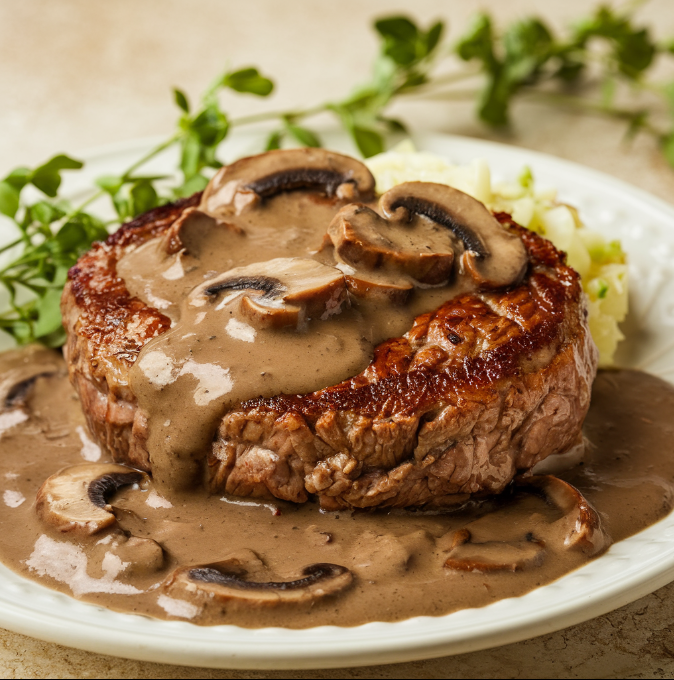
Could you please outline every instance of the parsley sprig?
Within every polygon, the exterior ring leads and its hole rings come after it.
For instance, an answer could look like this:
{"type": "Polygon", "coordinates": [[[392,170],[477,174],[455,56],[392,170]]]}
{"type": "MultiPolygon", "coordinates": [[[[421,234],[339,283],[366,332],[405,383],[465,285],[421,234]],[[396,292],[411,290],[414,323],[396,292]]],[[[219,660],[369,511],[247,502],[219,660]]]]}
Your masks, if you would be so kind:
{"type": "Polygon", "coordinates": [[[407,16],[389,16],[373,24],[381,44],[369,80],[341,100],[325,102],[306,109],[268,112],[233,119],[223,107],[224,93],[268,97],[275,84],[254,66],[228,71],[214,81],[195,106],[179,88],[172,92],[180,113],[175,133],[120,174],[98,177],[87,198],[77,206],[58,194],[64,172],[81,170],[83,163],[61,153],[34,169],[19,166],[0,181],[0,212],[12,220],[16,236],[0,247],[0,284],[7,291],[9,309],[0,315],[0,326],[20,344],[37,341],[57,348],[64,340],[58,303],[68,270],[94,241],[105,239],[111,228],[161,204],[203,189],[214,171],[223,166],[217,150],[234,128],[263,123],[267,125],[266,150],[293,144],[310,147],[321,146],[321,137],[307,122],[319,114],[332,114],[365,158],[383,151],[388,134],[406,132],[405,123],[388,115],[391,103],[409,97],[451,101],[465,99],[477,101],[476,116],[486,125],[498,128],[510,125],[513,103],[519,99],[530,99],[626,121],[628,138],[642,132],[656,137],[668,162],[674,167],[674,80],[658,81],[648,77],[658,61],[674,56],[674,40],[659,42],[636,19],[637,2],[624,11],[603,6],[562,34],[556,34],[541,18],[521,18],[500,29],[486,13],[479,14],[456,43],[444,39],[445,27],[441,20],[424,29],[407,16]],[[175,176],[142,174],[143,167],[165,149],[176,145],[181,153],[175,176]],[[92,208],[106,198],[116,219],[107,222],[92,208]]]}

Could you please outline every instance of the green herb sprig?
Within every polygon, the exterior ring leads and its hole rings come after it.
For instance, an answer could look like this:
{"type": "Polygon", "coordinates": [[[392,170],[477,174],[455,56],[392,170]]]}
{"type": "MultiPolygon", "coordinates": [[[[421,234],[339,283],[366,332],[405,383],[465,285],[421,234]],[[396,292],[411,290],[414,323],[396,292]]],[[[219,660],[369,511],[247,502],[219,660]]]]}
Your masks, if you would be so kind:
{"type": "Polygon", "coordinates": [[[657,82],[647,78],[658,60],[674,56],[674,40],[659,42],[635,18],[635,3],[624,11],[601,5],[592,15],[574,24],[564,35],[556,35],[543,20],[533,17],[517,20],[499,31],[489,14],[481,13],[455,44],[443,39],[446,28],[441,20],[424,29],[407,16],[386,16],[373,24],[380,43],[371,78],[342,100],[325,102],[306,109],[267,112],[233,119],[222,106],[224,92],[266,97],[274,91],[274,83],[254,66],[226,72],[213,82],[194,107],[184,92],[174,88],[174,100],[180,112],[175,133],[119,175],[100,176],[85,201],[75,206],[59,194],[63,172],[81,170],[83,163],[61,153],[35,169],[18,167],[0,181],[0,212],[12,220],[17,235],[1,248],[0,283],[8,293],[9,309],[0,315],[0,326],[20,344],[37,341],[57,348],[64,340],[58,303],[68,270],[95,241],[104,239],[112,228],[154,207],[205,188],[210,175],[223,165],[217,150],[234,128],[262,123],[269,125],[264,148],[269,150],[292,144],[309,147],[321,146],[321,137],[306,122],[319,114],[332,114],[365,158],[384,151],[387,135],[407,131],[404,123],[386,113],[393,102],[410,97],[443,101],[476,100],[478,118],[488,126],[502,128],[509,126],[513,101],[528,99],[626,121],[628,138],[642,132],[655,136],[668,162],[674,167],[674,81],[657,82]],[[142,167],[169,147],[179,147],[181,157],[174,177],[142,174],[142,167]],[[92,206],[105,197],[117,217],[110,223],[92,212],[92,206]]]}

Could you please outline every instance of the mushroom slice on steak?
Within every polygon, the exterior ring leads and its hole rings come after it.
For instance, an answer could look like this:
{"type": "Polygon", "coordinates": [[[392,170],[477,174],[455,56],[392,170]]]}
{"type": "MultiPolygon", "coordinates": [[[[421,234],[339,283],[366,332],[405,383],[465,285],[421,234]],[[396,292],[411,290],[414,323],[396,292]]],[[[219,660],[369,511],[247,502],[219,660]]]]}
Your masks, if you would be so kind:
{"type": "Polygon", "coordinates": [[[349,265],[339,264],[339,269],[344,273],[344,277],[348,291],[357,298],[364,298],[397,304],[405,304],[415,287],[412,282],[404,278],[388,275],[378,272],[370,272],[358,271],[349,265]]]}
{"type": "Polygon", "coordinates": [[[479,287],[488,288],[513,285],[519,282],[525,270],[527,259],[521,239],[505,230],[484,205],[470,196],[449,186],[422,182],[409,182],[397,186],[385,193],[380,200],[381,216],[367,206],[358,204],[346,206],[336,216],[328,229],[328,235],[334,246],[336,259],[362,272],[381,271],[406,277],[424,285],[442,285],[448,283],[452,277],[455,258],[460,257],[460,273],[467,273],[479,287]]]}
{"type": "Polygon", "coordinates": [[[231,270],[201,285],[190,294],[189,305],[196,307],[219,301],[218,307],[237,303],[240,314],[258,328],[277,328],[297,325],[310,318],[326,319],[333,314],[339,313],[347,298],[346,284],[342,272],[337,269],[307,258],[278,258],[265,262],[257,263],[231,270]]]}
{"type": "Polygon", "coordinates": [[[463,251],[461,262],[462,272],[467,272],[480,287],[492,288],[515,285],[521,280],[527,266],[527,257],[524,246],[520,238],[504,229],[484,204],[467,194],[447,185],[422,182],[407,182],[394,187],[381,197],[380,206],[384,215],[390,219],[398,215],[404,219],[407,215],[420,215],[446,228],[462,243],[463,251]]]}
{"type": "Polygon", "coordinates": [[[565,548],[579,550],[588,555],[594,555],[606,549],[611,542],[610,538],[603,528],[600,516],[580,492],[574,486],[552,475],[541,475],[523,479],[518,482],[519,486],[541,492],[548,501],[555,505],[563,513],[562,517],[551,525],[551,530],[557,530],[561,535],[561,540],[565,548]]]}
{"type": "Polygon", "coordinates": [[[305,148],[303,149],[279,150],[242,159],[221,169],[211,181],[203,194],[200,208],[217,218],[228,216],[285,191],[304,190],[318,191],[328,196],[348,201],[370,199],[374,194],[375,180],[365,165],[355,159],[322,149],[305,148]]]}
{"type": "Polygon", "coordinates": [[[352,266],[358,271],[384,271],[390,275],[401,274],[406,275],[419,282],[431,285],[447,284],[451,276],[454,259],[453,239],[450,231],[427,220],[413,219],[409,213],[387,220],[365,205],[353,204],[342,209],[329,226],[328,233],[335,248],[335,254],[338,260],[352,266]]]}
{"type": "Polygon", "coordinates": [[[321,598],[339,593],[351,585],[353,578],[352,574],[346,567],[325,563],[314,564],[303,568],[298,578],[285,581],[268,581],[248,580],[246,571],[237,563],[230,568],[226,561],[215,565],[186,567],[175,570],[166,585],[173,591],[180,590],[203,599],[214,600],[218,605],[273,606],[286,604],[296,605],[314,602],[321,598]]]}
{"type": "Polygon", "coordinates": [[[82,464],[65,468],[47,479],[37,493],[36,502],[36,511],[41,520],[60,531],[88,535],[94,534],[115,524],[116,519],[107,500],[121,487],[142,482],[148,479],[146,474],[120,465],[110,464],[82,464]]]}

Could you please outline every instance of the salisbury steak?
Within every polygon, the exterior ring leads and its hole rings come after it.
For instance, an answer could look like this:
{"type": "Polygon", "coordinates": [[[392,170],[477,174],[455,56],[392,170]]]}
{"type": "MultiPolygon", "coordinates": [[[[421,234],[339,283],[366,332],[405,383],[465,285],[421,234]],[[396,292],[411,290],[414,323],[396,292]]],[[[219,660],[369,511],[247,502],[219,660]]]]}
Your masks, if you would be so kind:
{"type": "MultiPolygon", "coordinates": [[[[405,507],[459,502],[470,495],[502,492],[516,474],[525,472],[549,455],[563,453],[579,441],[596,370],[597,352],[589,333],[583,296],[577,273],[565,265],[565,256],[541,237],[514,224],[506,213],[498,216],[503,228],[521,239],[527,255],[527,271],[519,284],[509,289],[487,287],[452,298],[433,311],[417,317],[410,332],[377,345],[370,367],[349,380],[304,395],[282,395],[245,401],[224,412],[205,466],[206,484],[210,491],[304,502],[313,494],[325,509],[384,506],[405,507]]],[[[152,472],[151,457],[147,451],[148,423],[129,385],[129,372],[145,344],[170,330],[171,322],[162,312],[133,297],[116,271],[120,258],[143,243],[166,234],[182,215],[201,202],[198,196],[153,211],[124,226],[104,243],[95,245],[72,270],[61,303],[69,340],[65,349],[72,381],[78,391],[92,435],[117,461],[152,472]]]]}

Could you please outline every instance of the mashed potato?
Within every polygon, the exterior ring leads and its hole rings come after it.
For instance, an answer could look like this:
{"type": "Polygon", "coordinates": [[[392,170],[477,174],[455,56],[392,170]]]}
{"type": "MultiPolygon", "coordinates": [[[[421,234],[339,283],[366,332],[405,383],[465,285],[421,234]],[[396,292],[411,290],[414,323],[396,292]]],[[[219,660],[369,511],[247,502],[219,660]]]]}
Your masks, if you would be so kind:
{"type": "Polygon", "coordinates": [[[526,167],[515,182],[492,185],[489,167],[485,161],[477,160],[466,166],[452,165],[442,158],[427,152],[417,152],[410,141],[404,142],[393,150],[370,158],[366,163],[376,178],[378,191],[383,192],[404,181],[424,181],[448,184],[475,197],[493,210],[510,213],[516,222],[546,237],[558,248],[566,252],[569,264],[579,272],[589,303],[589,323],[592,335],[600,351],[600,365],[611,365],[618,342],[624,338],[618,324],[625,319],[628,308],[628,282],[625,255],[618,240],[609,242],[601,235],[586,228],[574,207],[558,202],[555,190],[536,191],[534,179],[530,170],[526,167]]]}

